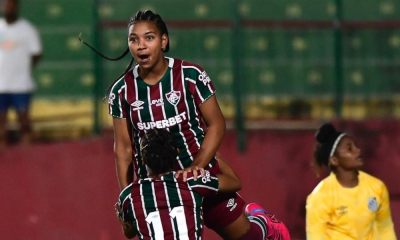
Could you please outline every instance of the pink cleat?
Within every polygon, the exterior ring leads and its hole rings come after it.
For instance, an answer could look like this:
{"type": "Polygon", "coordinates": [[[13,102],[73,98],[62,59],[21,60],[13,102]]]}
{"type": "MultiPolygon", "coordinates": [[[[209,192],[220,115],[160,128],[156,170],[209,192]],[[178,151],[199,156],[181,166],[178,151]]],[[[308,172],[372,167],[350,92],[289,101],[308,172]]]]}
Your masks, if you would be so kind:
{"type": "Polygon", "coordinates": [[[245,211],[246,215],[249,216],[258,216],[264,218],[268,225],[267,228],[268,230],[266,240],[290,240],[290,235],[288,230],[282,221],[276,219],[274,215],[270,214],[259,205],[255,203],[251,203],[246,206],[245,211]]]}

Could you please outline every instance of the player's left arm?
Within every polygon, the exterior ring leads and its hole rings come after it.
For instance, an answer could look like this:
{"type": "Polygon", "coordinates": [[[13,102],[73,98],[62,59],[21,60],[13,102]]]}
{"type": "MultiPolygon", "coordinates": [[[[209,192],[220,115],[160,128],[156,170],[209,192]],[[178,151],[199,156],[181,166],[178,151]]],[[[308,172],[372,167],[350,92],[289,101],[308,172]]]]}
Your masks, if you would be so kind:
{"type": "Polygon", "coordinates": [[[195,166],[206,167],[207,165],[215,155],[220,146],[224,136],[226,128],[225,121],[224,117],[217,101],[215,94],[214,94],[202,104],[200,106],[200,110],[207,128],[203,142],[200,148],[191,165],[191,166],[195,166]]]}
{"type": "Polygon", "coordinates": [[[385,185],[382,183],[381,191],[381,195],[382,201],[379,207],[377,214],[376,220],[376,224],[378,232],[379,239],[385,239],[396,240],[397,239],[395,234],[393,222],[391,216],[390,206],[389,201],[389,194],[387,189],[385,185]]]}
{"type": "Polygon", "coordinates": [[[232,167],[218,154],[217,153],[216,158],[217,158],[221,174],[217,174],[217,176],[219,180],[219,192],[236,192],[242,189],[242,183],[240,179],[232,167]]]}
{"type": "Polygon", "coordinates": [[[219,192],[226,192],[224,193],[235,192],[241,190],[242,185],[239,178],[231,167],[221,157],[217,155],[218,162],[220,166],[221,171],[219,174],[215,174],[207,170],[201,169],[205,173],[200,175],[200,170],[190,173],[187,180],[192,189],[200,194],[204,196],[210,196],[214,195],[219,192]],[[197,172],[198,179],[196,181],[194,175],[197,172]]]}

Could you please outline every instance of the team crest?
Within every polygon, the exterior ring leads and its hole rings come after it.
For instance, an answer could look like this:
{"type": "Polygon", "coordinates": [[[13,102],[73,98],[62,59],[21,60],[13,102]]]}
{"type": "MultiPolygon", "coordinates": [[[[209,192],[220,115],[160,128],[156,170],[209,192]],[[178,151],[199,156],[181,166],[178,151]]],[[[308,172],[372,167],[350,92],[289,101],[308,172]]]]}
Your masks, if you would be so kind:
{"type": "Polygon", "coordinates": [[[374,212],[376,212],[377,211],[379,206],[378,205],[376,197],[371,197],[369,198],[368,199],[368,206],[369,210],[370,210],[374,212]]]}
{"type": "Polygon", "coordinates": [[[172,90],[172,91],[166,94],[165,95],[167,99],[171,104],[175,106],[177,105],[179,101],[181,96],[181,92],[172,90]]]}

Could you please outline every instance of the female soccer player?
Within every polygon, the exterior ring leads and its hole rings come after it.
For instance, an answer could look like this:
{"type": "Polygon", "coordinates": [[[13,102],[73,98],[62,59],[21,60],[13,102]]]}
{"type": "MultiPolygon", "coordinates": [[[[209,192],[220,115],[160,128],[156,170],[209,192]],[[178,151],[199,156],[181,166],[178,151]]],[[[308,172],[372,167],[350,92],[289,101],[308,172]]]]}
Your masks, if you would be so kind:
{"type": "MultiPolygon", "coordinates": [[[[165,129],[154,128],[147,131],[143,137],[140,147],[143,165],[147,168],[150,177],[142,179],[137,179],[122,191],[115,207],[125,236],[132,239],[136,234],[141,239],[162,239],[166,240],[183,239],[189,239],[198,240],[202,239],[202,231],[203,227],[201,206],[204,196],[213,196],[220,192],[234,192],[241,189],[241,182],[232,168],[222,159],[218,160],[221,172],[216,175],[202,168],[196,182],[194,175],[199,174],[196,170],[186,176],[188,181],[183,181],[183,176],[176,178],[175,166],[178,153],[178,148],[173,135],[165,129]]],[[[234,228],[235,235],[240,236],[239,240],[265,240],[267,231],[267,222],[261,215],[245,217],[245,228],[234,228]]]]}
{"type": "Polygon", "coordinates": [[[331,174],[319,183],[307,199],[306,210],[306,231],[308,240],[326,240],[347,239],[368,240],[373,239],[396,240],[393,224],[391,217],[388,192],[383,182],[376,178],[360,170],[363,164],[360,151],[353,138],[345,133],[336,131],[332,124],[324,124],[319,129],[316,135],[317,144],[314,156],[314,160],[318,166],[326,166],[330,168],[331,174]]]}
{"type": "MultiPolygon", "coordinates": [[[[179,155],[177,159],[176,169],[189,168],[189,171],[198,167],[211,169],[214,173],[218,173],[218,167],[214,167],[216,162],[215,157],[216,152],[220,145],[225,132],[225,121],[216,99],[214,87],[208,75],[201,67],[191,63],[177,59],[165,57],[163,53],[169,50],[168,33],[166,25],[160,16],[148,10],[143,12],[139,11],[135,16],[131,18],[128,27],[128,45],[130,52],[137,64],[133,69],[128,71],[111,86],[109,94],[109,112],[113,119],[115,145],[116,167],[120,188],[123,189],[134,180],[130,173],[132,161],[137,178],[148,177],[148,171],[142,163],[139,144],[146,131],[155,128],[163,128],[172,133],[178,144],[179,150],[179,155]]],[[[243,214],[244,202],[236,193],[227,193],[204,199],[204,221],[206,226],[216,231],[224,237],[230,237],[231,229],[242,223],[235,221],[243,214]],[[228,204],[233,204],[228,208],[228,204]]]]}

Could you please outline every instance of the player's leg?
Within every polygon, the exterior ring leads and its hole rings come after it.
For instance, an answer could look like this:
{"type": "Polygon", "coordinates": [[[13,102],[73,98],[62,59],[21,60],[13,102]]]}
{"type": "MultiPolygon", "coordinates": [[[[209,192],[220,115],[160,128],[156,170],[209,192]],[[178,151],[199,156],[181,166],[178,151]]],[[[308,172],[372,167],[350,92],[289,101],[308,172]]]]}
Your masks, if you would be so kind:
{"type": "Polygon", "coordinates": [[[0,94],[0,150],[3,149],[5,149],[7,145],[7,113],[9,106],[9,98],[8,94],[0,94]]]}
{"type": "Polygon", "coordinates": [[[250,216],[249,215],[248,220],[250,223],[249,229],[248,230],[245,235],[244,235],[240,238],[237,240],[255,240],[260,239],[265,240],[267,235],[267,222],[262,218],[258,216],[250,216]]]}
{"type": "MultiPolygon", "coordinates": [[[[211,229],[220,235],[224,240],[239,239],[246,240],[244,239],[260,240],[264,239],[260,230],[251,223],[244,212],[244,210],[246,203],[237,193],[218,193],[217,195],[210,197],[205,197],[203,201],[203,213],[205,226],[211,229]],[[259,237],[255,237],[258,233],[259,237]]],[[[221,156],[217,155],[217,161],[213,167],[209,169],[213,174],[217,174],[221,173],[220,165],[221,161],[226,162],[221,156]]],[[[229,164],[223,164],[222,167],[230,167],[229,164]]]]}
{"type": "Polygon", "coordinates": [[[245,213],[250,217],[255,216],[259,217],[263,219],[267,222],[267,235],[266,239],[288,240],[290,240],[290,236],[289,232],[287,228],[282,221],[278,220],[275,216],[269,213],[259,205],[255,203],[251,203],[247,205],[245,209],[245,213]]]}
{"type": "Polygon", "coordinates": [[[28,94],[13,94],[13,99],[12,97],[14,107],[15,107],[17,113],[20,126],[21,130],[21,141],[19,141],[23,144],[30,144],[32,141],[32,132],[30,116],[30,106],[31,94],[27,93],[28,94]]]}
{"type": "Polygon", "coordinates": [[[250,223],[247,217],[244,213],[243,210],[245,206],[245,202],[235,193],[226,194],[220,193],[215,196],[211,197],[205,197],[203,201],[203,212],[204,222],[205,226],[213,230],[224,239],[228,240],[233,239],[237,239],[244,235],[250,227],[250,223]]]}
{"type": "Polygon", "coordinates": [[[204,198],[203,207],[204,222],[206,226],[214,231],[224,239],[227,240],[265,240],[267,230],[267,222],[262,217],[256,216],[247,216],[244,211],[245,203],[243,199],[238,195],[218,194],[217,196],[204,198]]]}

